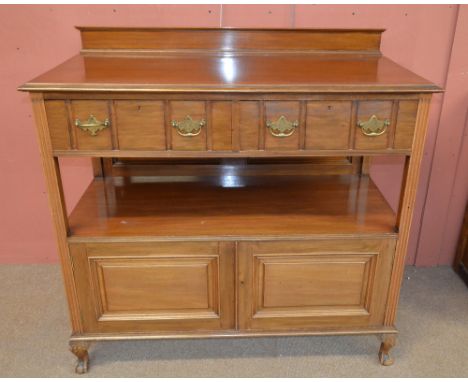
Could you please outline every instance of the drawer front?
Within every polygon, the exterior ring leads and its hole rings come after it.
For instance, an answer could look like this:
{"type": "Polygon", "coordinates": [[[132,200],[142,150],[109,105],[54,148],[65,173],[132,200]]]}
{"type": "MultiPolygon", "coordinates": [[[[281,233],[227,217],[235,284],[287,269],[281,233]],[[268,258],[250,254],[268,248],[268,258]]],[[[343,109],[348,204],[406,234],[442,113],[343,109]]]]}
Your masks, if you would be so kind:
{"type": "Polygon", "coordinates": [[[362,152],[373,151],[388,152],[393,149],[410,151],[412,146],[418,106],[417,99],[355,99],[351,99],[271,100],[74,100],[69,101],[51,100],[46,101],[46,108],[52,145],[55,150],[104,150],[153,151],[156,156],[160,152],[173,151],[175,156],[190,152],[232,153],[237,152],[240,156],[245,150],[260,155],[288,153],[327,150],[340,152],[345,155],[355,150],[362,152]]]}
{"type": "Polygon", "coordinates": [[[395,242],[391,240],[356,240],[323,240],[299,242],[276,242],[242,243],[238,248],[239,268],[239,325],[241,329],[270,330],[284,329],[291,330],[348,327],[359,327],[378,326],[383,324],[395,242]]]}
{"type": "Polygon", "coordinates": [[[394,149],[411,149],[412,147],[418,107],[418,101],[414,100],[407,100],[405,101],[400,101],[398,104],[398,109],[396,123],[396,128],[393,145],[394,149]]]}
{"type": "Polygon", "coordinates": [[[205,102],[197,101],[172,101],[170,104],[170,122],[172,127],[171,132],[171,145],[173,150],[180,151],[198,151],[207,149],[207,115],[205,102]]]}
{"type": "Polygon", "coordinates": [[[392,110],[393,102],[389,101],[362,101],[358,103],[357,119],[357,123],[354,142],[354,148],[360,150],[381,150],[386,149],[389,145],[390,128],[392,123],[392,110]]]}
{"type": "Polygon", "coordinates": [[[72,138],[77,148],[84,150],[108,150],[113,148],[112,136],[110,127],[111,123],[109,104],[105,101],[90,101],[85,100],[81,101],[71,101],[71,118],[73,125],[72,138]]]}
{"type": "Polygon", "coordinates": [[[357,130],[354,135],[354,149],[359,150],[411,149],[414,135],[418,105],[418,101],[414,100],[401,100],[397,101],[362,101],[358,103],[357,119],[357,130]]]}
{"type": "Polygon", "coordinates": [[[234,245],[213,243],[163,243],[127,244],[74,244],[70,245],[75,273],[75,279],[85,332],[133,332],[231,329],[235,327],[234,320],[234,245]]]}
{"type": "Polygon", "coordinates": [[[301,149],[299,140],[300,134],[300,102],[265,102],[265,125],[263,126],[265,139],[264,140],[264,145],[266,150],[288,150],[292,151],[301,149]]]}
{"type": "Polygon", "coordinates": [[[115,101],[114,106],[115,120],[117,125],[118,137],[118,147],[122,150],[156,150],[158,151],[166,149],[165,118],[165,110],[163,101],[126,101],[115,101]]]}
{"type": "Polygon", "coordinates": [[[307,103],[307,125],[305,143],[305,148],[311,150],[320,150],[347,149],[349,144],[352,105],[351,101],[315,101],[307,103]]]}

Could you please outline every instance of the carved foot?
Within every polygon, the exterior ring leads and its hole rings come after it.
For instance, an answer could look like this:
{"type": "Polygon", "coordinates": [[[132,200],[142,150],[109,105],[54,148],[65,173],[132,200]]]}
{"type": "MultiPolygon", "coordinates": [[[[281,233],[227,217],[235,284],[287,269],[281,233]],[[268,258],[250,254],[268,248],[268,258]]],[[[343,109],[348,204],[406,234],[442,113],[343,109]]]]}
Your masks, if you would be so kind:
{"type": "Polygon", "coordinates": [[[395,346],[396,340],[396,335],[390,334],[386,334],[382,336],[382,342],[380,347],[379,354],[378,354],[381,365],[385,366],[389,366],[393,365],[394,361],[390,354],[390,350],[395,346]]]}
{"type": "Polygon", "coordinates": [[[88,344],[84,344],[80,343],[81,344],[71,344],[70,347],[71,352],[78,358],[76,366],[75,371],[78,374],[83,374],[87,372],[88,368],[89,357],[88,352],[88,344]]]}

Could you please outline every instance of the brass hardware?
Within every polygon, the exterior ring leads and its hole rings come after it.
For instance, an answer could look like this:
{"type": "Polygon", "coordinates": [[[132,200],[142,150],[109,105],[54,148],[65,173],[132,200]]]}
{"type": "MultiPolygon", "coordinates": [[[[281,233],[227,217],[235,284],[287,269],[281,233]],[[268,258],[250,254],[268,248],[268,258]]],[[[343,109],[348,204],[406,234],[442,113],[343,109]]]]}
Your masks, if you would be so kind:
{"type": "Polygon", "coordinates": [[[292,122],[288,121],[284,115],[281,115],[276,122],[267,121],[266,125],[272,135],[276,137],[288,137],[292,135],[297,127],[299,126],[299,122],[297,120],[292,122]]]}
{"type": "Polygon", "coordinates": [[[178,133],[182,136],[187,137],[191,137],[199,135],[201,131],[201,129],[206,123],[204,119],[197,121],[192,119],[190,115],[187,115],[184,120],[179,122],[175,120],[171,121],[171,125],[176,128],[178,133]]]}
{"type": "Polygon", "coordinates": [[[378,136],[383,134],[386,130],[387,126],[389,126],[391,122],[387,119],[383,120],[383,121],[378,119],[376,115],[372,115],[369,119],[368,121],[364,122],[358,121],[358,125],[361,129],[362,133],[367,136],[378,136]]]}
{"type": "Polygon", "coordinates": [[[108,118],[107,118],[102,122],[98,120],[92,115],[90,115],[87,121],[83,123],[78,119],[75,120],[75,125],[84,131],[88,131],[89,132],[91,136],[96,136],[98,132],[110,126],[110,122],[108,118]]]}

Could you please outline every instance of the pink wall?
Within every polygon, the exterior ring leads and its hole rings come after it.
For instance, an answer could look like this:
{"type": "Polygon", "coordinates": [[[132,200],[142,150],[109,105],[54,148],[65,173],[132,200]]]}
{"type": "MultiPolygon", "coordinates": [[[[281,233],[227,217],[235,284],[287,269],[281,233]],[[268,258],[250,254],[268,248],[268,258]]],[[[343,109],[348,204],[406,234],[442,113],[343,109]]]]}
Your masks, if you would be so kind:
{"type": "Polygon", "coordinates": [[[429,265],[450,262],[456,247],[459,232],[455,228],[463,218],[464,211],[463,204],[467,201],[468,189],[468,132],[466,124],[468,105],[468,6],[461,6],[458,13],[455,36],[452,47],[450,62],[446,83],[446,93],[440,117],[440,128],[438,132],[431,171],[429,185],[421,228],[421,240],[419,244],[416,261],[416,265],[429,265]]]}
{"type": "MultiPolygon", "coordinates": [[[[435,95],[431,111],[428,141],[426,146],[420,188],[408,262],[424,265],[449,264],[453,255],[453,243],[458,234],[462,205],[467,193],[466,170],[466,134],[463,130],[466,111],[466,77],[468,60],[464,48],[467,42],[467,6],[445,5],[424,6],[420,5],[253,5],[83,5],[63,6],[51,5],[47,6],[0,6],[0,49],[3,54],[0,69],[0,114],[3,120],[0,144],[0,171],[2,175],[0,194],[0,262],[17,263],[56,262],[57,255],[34,127],[31,116],[31,108],[27,95],[16,91],[17,86],[61,62],[76,53],[80,47],[79,35],[73,25],[142,26],[160,26],[265,27],[386,28],[383,38],[382,49],[387,56],[448,90],[446,95],[435,95]],[[460,146],[465,133],[465,150],[460,146]]],[[[72,208],[91,178],[90,162],[86,159],[69,159],[62,161],[67,205],[72,208]]],[[[375,162],[371,174],[381,186],[391,204],[396,204],[401,167],[397,159],[383,158],[375,162]]]]}

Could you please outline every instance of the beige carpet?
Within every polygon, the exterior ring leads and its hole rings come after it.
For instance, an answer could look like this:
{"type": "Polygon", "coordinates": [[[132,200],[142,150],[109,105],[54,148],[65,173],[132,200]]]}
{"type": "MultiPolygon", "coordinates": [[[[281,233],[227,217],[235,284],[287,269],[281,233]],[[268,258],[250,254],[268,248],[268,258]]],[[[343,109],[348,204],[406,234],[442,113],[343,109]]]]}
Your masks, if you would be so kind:
{"type": "MultiPolygon", "coordinates": [[[[390,367],[381,367],[377,361],[378,339],[374,336],[338,337],[299,337],[285,338],[139,341],[97,343],[91,349],[90,377],[132,376],[145,377],[341,377],[394,377],[398,376],[427,377],[453,376],[468,377],[468,290],[449,267],[422,269],[412,267],[407,269],[397,323],[400,330],[399,343],[393,353],[397,361],[390,367]]],[[[0,268],[0,377],[53,376],[74,376],[74,357],[68,351],[69,326],[59,266],[50,265],[4,266],[0,268]]]]}

